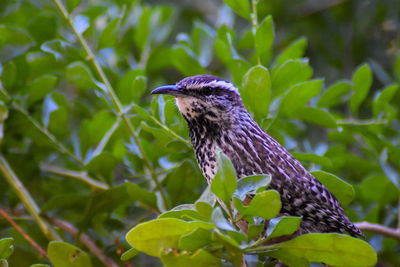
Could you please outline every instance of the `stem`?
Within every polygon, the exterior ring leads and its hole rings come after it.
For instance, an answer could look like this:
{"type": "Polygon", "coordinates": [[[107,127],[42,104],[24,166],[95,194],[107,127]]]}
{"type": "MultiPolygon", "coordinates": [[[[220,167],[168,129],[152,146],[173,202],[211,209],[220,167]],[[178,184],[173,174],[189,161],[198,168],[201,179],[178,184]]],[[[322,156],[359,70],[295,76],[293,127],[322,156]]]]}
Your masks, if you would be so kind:
{"type": "Polygon", "coordinates": [[[93,52],[82,35],[76,29],[66,9],[60,0],[53,0],[69,25],[79,40],[85,51],[87,55],[88,61],[92,62],[93,65],[97,73],[106,87],[107,91],[110,96],[119,116],[123,121],[127,127],[135,142],[139,150],[143,163],[148,170],[153,181],[158,191],[160,192],[165,208],[168,209],[168,202],[166,197],[158,180],[154,170],[151,165],[141,145],[137,134],[127,116],[109,81],[108,80],[100,64],[97,60],[93,52]]]}
{"type": "Polygon", "coordinates": [[[47,164],[41,164],[40,167],[43,171],[46,171],[55,174],[71,178],[82,182],[85,183],[90,186],[94,189],[103,191],[104,190],[108,190],[109,186],[106,184],[96,180],[92,178],[88,175],[86,171],[74,171],[66,169],[61,168],[56,166],[52,166],[47,164]]]}
{"type": "Polygon", "coordinates": [[[16,229],[31,246],[38,252],[41,257],[47,258],[47,254],[45,250],[38,244],[21,228],[11,217],[5,210],[1,209],[0,210],[0,215],[1,215],[16,229]]]}
{"type": "MultiPolygon", "coordinates": [[[[257,8],[258,0],[253,0],[251,1],[252,5],[252,12],[251,16],[252,26],[253,37],[255,38],[257,27],[258,29],[258,21],[257,8]]],[[[259,65],[261,65],[261,59],[259,55],[257,55],[257,60],[259,65]]]]}
{"type": "Polygon", "coordinates": [[[396,229],[391,228],[378,224],[374,224],[366,222],[360,222],[362,223],[357,223],[355,224],[360,230],[367,231],[384,235],[388,237],[390,237],[400,241],[400,228],[396,229]]]}
{"type": "Polygon", "coordinates": [[[50,240],[60,240],[60,238],[57,234],[40,216],[40,210],[38,206],[24,186],[20,181],[9,165],[5,158],[0,153],[0,172],[10,185],[11,185],[18,196],[24,204],[28,211],[36,222],[46,237],[50,240]]]}

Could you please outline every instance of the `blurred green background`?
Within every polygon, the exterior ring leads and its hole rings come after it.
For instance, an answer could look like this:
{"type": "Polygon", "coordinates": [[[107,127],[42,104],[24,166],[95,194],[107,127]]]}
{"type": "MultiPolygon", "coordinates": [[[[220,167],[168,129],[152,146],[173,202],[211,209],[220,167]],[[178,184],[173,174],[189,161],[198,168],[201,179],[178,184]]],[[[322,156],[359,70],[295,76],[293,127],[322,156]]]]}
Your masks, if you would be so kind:
{"type": "MultiPolygon", "coordinates": [[[[123,236],[133,225],[156,217],[160,212],[180,204],[194,202],[204,189],[205,184],[188,143],[187,127],[170,97],[152,98],[148,93],[155,87],[176,82],[186,76],[205,73],[218,75],[242,87],[243,77],[250,68],[258,64],[250,20],[238,15],[222,1],[203,0],[183,1],[76,0],[60,1],[66,8],[64,17],[56,1],[40,0],[1,0],[0,5],[1,156],[4,160],[0,178],[0,206],[43,248],[47,247],[48,239],[10,185],[10,174],[6,172],[6,162],[29,191],[50,227],[55,227],[63,240],[88,251],[84,245],[54,222],[57,218],[70,223],[82,233],[87,234],[108,257],[122,266],[117,250],[129,248],[123,236]]],[[[345,1],[260,0],[257,7],[258,24],[271,14],[274,32],[266,41],[272,47],[260,61],[274,77],[286,60],[298,60],[300,70],[290,69],[272,81],[272,89],[269,101],[258,100],[268,113],[257,117],[257,121],[311,171],[321,170],[333,174],[354,185],[354,199],[345,211],[353,221],[367,221],[395,228],[399,225],[400,151],[400,94],[398,88],[400,77],[400,0],[345,1]],[[279,107],[288,94],[292,86],[311,79],[323,79],[322,86],[316,95],[310,95],[302,105],[312,108],[312,113],[297,113],[293,108],[281,113],[279,107]],[[295,53],[280,57],[294,43],[299,44],[295,53]]],[[[28,266],[35,263],[47,263],[4,218],[0,216],[0,237],[14,237],[15,250],[8,259],[10,266],[28,266]]],[[[379,266],[400,266],[399,240],[368,232],[366,238],[379,254],[379,266]]],[[[141,253],[132,260],[135,266],[159,266],[160,262],[141,253]]],[[[98,257],[89,254],[94,267],[102,264],[98,257]]]]}

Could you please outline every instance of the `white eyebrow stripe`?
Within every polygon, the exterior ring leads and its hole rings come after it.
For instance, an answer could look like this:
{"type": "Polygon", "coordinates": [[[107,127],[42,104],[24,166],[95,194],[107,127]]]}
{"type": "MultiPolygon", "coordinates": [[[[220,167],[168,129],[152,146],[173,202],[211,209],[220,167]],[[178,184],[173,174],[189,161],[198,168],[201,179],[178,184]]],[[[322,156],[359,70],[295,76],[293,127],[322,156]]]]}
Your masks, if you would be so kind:
{"type": "Polygon", "coordinates": [[[215,81],[207,82],[194,83],[187,86],[188,89],[200,89],[206,87],[213,87],[213,88],[217,87],[221,87],[234,92],[240,95],[238,89],[232,84],[228,82],[224,81],[223,81],[213,80],[215,81]]]}

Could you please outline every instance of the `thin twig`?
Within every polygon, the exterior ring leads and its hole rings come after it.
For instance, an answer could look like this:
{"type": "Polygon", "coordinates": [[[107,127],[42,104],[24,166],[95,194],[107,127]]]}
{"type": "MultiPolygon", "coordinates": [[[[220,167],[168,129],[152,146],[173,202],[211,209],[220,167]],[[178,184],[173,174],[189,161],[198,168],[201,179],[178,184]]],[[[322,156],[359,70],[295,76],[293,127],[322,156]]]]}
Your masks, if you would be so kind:
{"type": "MultiPolygon", "coordinates": [[[[252,26],[252,30],[254,38],[255,38],[256,33],[258,26],[258,21],[257,8],[258,0],[253,0],[251,1],[252,5],[252,11],[251,18],[252,26]]],[[[258,64],[261,65],[261,59],[259,55],[257,57],[258,64]]]]}
{"type": "Polygon", "coordinates": [[[138,148],[144,165],[149,172],[152,179],[163,200],[164,205],[167,210],[169,205],[160,183],[157,178],[155,172],[150,163],[140,142],[138,135],[134,129],[121,104],[113,89],[104,72],[100,64],[96,58],[92,50],[87,43],[85,39],[79,31],[75,27],[66,9],[60,0],[53,0],[56,5],[73,31],[76,36],[83,47],[87,55],[88,60],[92,63],[97,73],[106,87],[108,93],[111,98],[114,105],[118,113],[118,115],[122,120],[128,129],[134,140],[136,145],[138,148]]]}
{"type": "Polygon", "coordinates": [[[400,241],[400,229],[395,229],[384,226],[379,224],[375,224],[366,222],[362,222],[354,224],[360,229],[360,230],[365,231],[381,234],[386,236],[389,237],[396,239],[400,241]]]}
{"type": "Polygon", "coordinates": [[[16,229],[31,246],[39,253],[40,257],[44,257],[47,258],[47,254],[45,250],[30,237],[9,215],[5,210],[1,209],[0,210],[0,215],[1,215],[16,229]]]}
{"type": "Polygon", "coordinates": [[[86,171],[74,171],[66,169],[65,169],[55,166],[50,165],[43,163],[40,166],[41,170],[48,172],[77,180],[83,182],[87,184],[93,188],[99,190],[108,190],[109,186],[106,184],[96,180],[88,175],[86,171]]]}
{"type": "Polygon", "coordinates": [[[79,230],[71,224],[70,223],[60,219],[56,218],[49,218],[50,217],[47,218],[49,222],[75,237],[79,237],[80,242],[86,246],[95,256],[107,266],[112,267],[118,267],[118,265],[110,258],[106,256],[103,252],[87,234],[83,233],[79,234],[79,230]]]}
{"type": "Polygon", "coordinates": [[[13,171],[8,163],[1,153],[0,156],[0,172],[10,185],[11,185],[21,201],[22,201],[30,214],[38,225],[41,230],[44,234],[49,240],[61,240],[57,234],[51,227],[51,226],[46,223],[40,215],[40,209],[27,190],[13,171]]]}
{"type": "MultiPolygon", "coordinates": [[[[116,243],[117,249],[117,255],[121,257],[121,256],[124,252],[124,248],[123,247],[117,238],[114,241],[115,245],[116,243]]],[[[133,267],[133,265],[127,260],[128,261],[124,261],[126,267],[133,267]]]]}

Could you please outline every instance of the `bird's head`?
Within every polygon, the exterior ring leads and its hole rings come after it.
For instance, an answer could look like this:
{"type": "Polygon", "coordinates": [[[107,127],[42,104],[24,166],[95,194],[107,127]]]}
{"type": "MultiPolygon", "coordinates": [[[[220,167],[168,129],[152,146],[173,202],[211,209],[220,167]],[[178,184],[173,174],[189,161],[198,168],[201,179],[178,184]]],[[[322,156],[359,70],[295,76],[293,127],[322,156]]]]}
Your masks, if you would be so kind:
{"type": "Polygon", "coordinates": [[[152,94],[165,94],[174,96],[178,107],[180,111],[187,120],[191,120],[201,116],[206,118],[209,120],[222,120],[227,119],[233,115],[233,113],[239,109],[244,108],[240,96],[238,89],[231,83],[212,75],[198,75],[185,78],[177,83],[176,85],[170,85],[162,86],[152,91],[152,94]]]}

